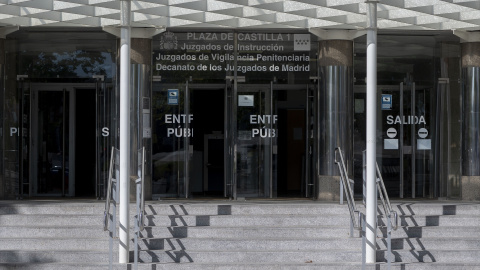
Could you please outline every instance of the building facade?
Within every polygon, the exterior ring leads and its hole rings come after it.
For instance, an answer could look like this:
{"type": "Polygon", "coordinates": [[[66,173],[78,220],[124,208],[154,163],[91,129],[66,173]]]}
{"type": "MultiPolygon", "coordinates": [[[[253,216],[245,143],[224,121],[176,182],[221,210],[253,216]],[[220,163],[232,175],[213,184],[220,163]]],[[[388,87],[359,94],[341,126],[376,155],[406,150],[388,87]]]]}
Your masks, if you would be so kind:
{"type": "MultiPolygon", "coordinates": [[[[130,99],[132,171],[136,171],[139,158],[137,149],[146,148],[146,199],[171,198],[309,198],[321,200],[337,200],[339,196],[339,174],[336,163],[340,148],[357,194],[362,195],[363,155],[366,144],[366,102],[366,37],[359,18],[364,18],[363,3],[351,2],[360,8],[355,12],[342,5],[315,4],[310,10],[342,12],[342,22],[324,27],[292,27],[292,21],[278,24],[278,15],[272,15],[280,2],[289,16],[307,16],[305,12],[286,11],[285,7],[295,1],[272,1],[271,5],[235,4],[230,1],[215,1],[251,11],[270,10],[259,20],[268,21],[271,16],[276,16],[275,22],[245,26],[201,23],[197,25],[170,25],[180,17],[165,15],[170,24],[141,24],[141,18],[132,26],[130,99]]],[[[119,29],[100,14],[71,21],[15,24],[13,19],[1,19],[0,60],[0,100],[1,127],[0,198],[6,199],[53,196],[104,198],[112,147],[119,148],[119,29]],[[88,24],[87,18],[100,19],[97,25],[88,24]]],[[[404,23],[404,18],[395,21],[393,7],[388,14],[378,13],[384,22],[378,29],[377,134],[377,162],[391,198],[412,198],[480,200],[479,94],[480,56],[479,19],[458,19],[431,25],[387,26],[393,22],[404,23]],[[453,21],[462,26],[460,31],[447,30],[453,21]]],[[[160,4],[132,0],[137,6],[146,5],[133,13],[138,17],[162,13],[162,8],[196,10],[205,9],[192,4],[160,4]]],[[[71,7],[64,12],[86,15],[81,8],[118,10],[115,1],[87,5],[69,0],[71,7]]],[[[474,0],[455,5],[464,16],[480,9],[474,0]]],[[[2,5],[1,9],[47,9],[28,2],[2,5]]],[[[47,1],[53,15],[61,1],[47,1]]],[[[420,12],[417,7],[395,7],[406,12],[420,12]]],[[[379,1],[380,9],[392,7],[394,3],[379,1]]],[[[195,20],[196,13],[181,18],[195,20]]],[[[196,1],[208,6],[212,1],[196,1]]],[[[306,6],[306,1],[296,1],[306,6]]]]}

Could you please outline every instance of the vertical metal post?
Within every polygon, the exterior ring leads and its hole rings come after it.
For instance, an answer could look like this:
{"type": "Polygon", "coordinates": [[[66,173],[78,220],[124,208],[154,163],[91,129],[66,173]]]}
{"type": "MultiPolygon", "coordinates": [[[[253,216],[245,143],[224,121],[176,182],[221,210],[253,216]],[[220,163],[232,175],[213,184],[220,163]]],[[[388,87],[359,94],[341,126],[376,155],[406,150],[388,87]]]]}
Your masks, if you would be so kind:
{"type": "MultiPolygon", "coordinates": [[[[184,190],[185,194],[184,195],[187,200],[189,197],[189,183],[190,153],[190,141],[188,136],[184,136],[184,190]]],[[[189,83],[190,82],[186,81],[185,91],[184,112],[187,117],[189,117],[190,112],[189,110],[190,104],[189,87],[189,83]]],[[[185,127],[188,131],[190,127],[189,120],[185,120],[185,127]]]]}
{"type": "Polygon", "coordinates": [[[115,236],[116,228],[116,213],[117,187],[116,189],[117,182],[113,180],[111,189],[113,201],[113,206],[112,210],[113,210],[111,215],[106,218],[111,219],[112,219],[110,223],[109,232],[109,237],[110,235],[109,242],[109,270],[113,270],[113,240],[115,236]]]}
{"type": "MultiPolygon", "coordinates": [[[[451,93],[450,88],[449,81],[447,78],[446,83],[446,105],[447,111],[447,120],[446,124],[448,128],[447,129],[447,145],[452,145],[452,130],[453,129],[449,128],[452,122],[451,97],[451,93]]],[[[430,192],[430,197],[438,197],[438,186],[441,180],[445,178],[436,177],[434,181],[430,180],[432,184],[430,184],[431,188],[433,185],[433,192],[430,192]]],[[[447,152],[447,156],[448,164],[446,171],[446,175],[450,176],[450,165],[452,161],[452,147],[446,147],[448,148],[447,152]]],[[[451,198],[451,185],[447,183],[447,198],[451,198]]],[[[433,155],[434,153],[430,150],[431,159],[434,159],[433,155]]],[[[440,149],[437,150],[441,153],[443,152],[440,149]]],[[[441,107],[436,107],[438,111],[441,107]]],[[[434,115],[432,110],[430,115],[434,115]]],[[[440,136],[438,132],[436,136],[440,136]]],[[[444,162],[442,158],[440,162],[444,162]]],[[[463,107],[464,111],[466,109],[463,107]]]]}
{"type": "Polygon", "coordinates": [[[138,240],[140,232],[139,226],[140,218],[140,214],[141,192],[141,181],[144,181],[141,178],[136,180],[136,214],[134,230],[135,230],[134,245],[134,270],[138,270],[138,259],[139,255],[138,244],[138,240]]]}
{"type": "Polygon", "coordinates": [[[366,229],[366,225],[365,214],[364,216],[361,212],[360,216],[361,228],[362,228],[361,232],[362,242],[362,270],[365,270],[366,266],[366,234],[365,236],[366,229]]]}
{"type": "MultiPolygon", "coordinates": [[[[400,160],[399,165],[401,169],[400,170],[400,198],[404,198],[404,170],[403,172],[404,164],[404,125],[400,125],[399,140],[399,154],[400,160]]],[[[400,83],[400,115],[401,119],[404,119],[404,90],[403,83],[400,83]]]]}
{"type": "MultiPolygon", "coordinates": [[[[20,116],[18,120],[18,131],[19,133],[18,138],[19,168],[19,175],[18,188],[19,190],[17,199],[23,199],[24,177],[24,153],[23,149],[24,145],[23,140],[23,133],[24,129],[23,124],[24,98],[24,83],[23,79],[18,81],[19,86],[18,96],[19,104],[19,114],[20,116]]],[[[18,80],[18,75],[16,79],[18,80]]]]}
{"type": "Polygon", "coordinates": [[[231,196],[231,194],[228,194],[227,188],[228,184],[229,172],[229,148],[230,146],[229,142],[228,144],[230,135],[228,127],[229,116],[228,109],[229,109],[228,102],[228,89],[229,81],[226,81],[226,83],[224,91],[224,132],[223,138],[224,148],[224,173],[223,171],[224,177],[224,197],[231,196]]]}
{"type": "MultiPolygon", "coordinates": [[[[268,137],[269,143],[269,153],[268,151],[269,159],[269,165],[270,165],[268,170],[269,174],[269,179],[268,177],[269,183],[269,198],[273,198],[273,142],[274,142],[272,137],[268,137]]],[[[270,97],[269,105],[270,107],[269,112],[270,116],[273,119],[273,81],[271,81],[270,84],[270,92],[269,99],[270,97]]],[[[273,121],[272,119],[269,124],[269,128],[273,130],[273,121]]]]}
{"type": "Polygon", "coordinates": [[[305,174],[304,184],[305,186],[305,197],[308,198],[308,193],[310,174],[310,161],[309,148],[310,124],[310,106],[309,101],[310,89],[310,85],[307,84],[306,88],[305,113],[305,121],[306,119],[305,128],[305,168],[304,166],[305,174]]]}
{"type": "Polygon", "coordinates": [[[232,167],[231,165],[232,173],[232,194],[233,200],[237,200],[237,126],[238,122],[237,118],[238,106],[238,85],[237,70],[238,60],[237,62],[238,56],[238,33],[234,32],[234,80],[232,98],[232,110],[233,114],[232,121],[232,130],[231,134],[232,138],[232,167]]]}
{"type": "MultiPolygon", "coordinates": [[[[414,124],[412,125],[411,126],[411,152],[412,150],[411,157],[411,168],[412,190],[412,198],[415,198],[416,192],[415,166],[416,160],[416,155],[415,157],[416,149],[416,135],[415,137],[416,129],[416,125],[414,124]]],[[[410,114],[414,119],[415,115],[416,102],[415,99],[415,83],[412,83],[411,92],[411,110],[410,114]]]]}
{"type": "Polygon", "coordinates": [[[66,111],[66,102],[67,104],[66,97],[66,90],[67,89],[63,88],[63,96],[62,117],[62,167],[61,171],[62,177],[61,175],[62,185],[62,190],[61,194],[63,198],[65,195],[65,167],[66,161],[65,154],[65,150],[66,144],[65,146],[66,130],[66,125],[65,127],[66,121],[66,115],[65,117],[66,111]]]}
{"type": "Polygon", "coordinates": [[[131,33],[130,22],[131,4],[130,0],[120,0],[121,8],[121,28],[120,51],[120,167],[120,180],[119,178],[120,194],[119,229],[119,263],[129,263],[129,244],[130,240],[129,233],[129,204],[130,182],[129,178],[130,174],[130,109],[130,93],[129,89],[130,85],[130,61],[131,33]]]}
{"type": "Polygon", "coordinates": [[[343,205],[344,203],[344,194],[343,181],[339,181],[340,185],[340,186],[339,189],[340,187],[339,193],[340,191],[340,204],[343,205]]]}
{"type": "Polygon", "coordinates": [[[313,197],[318,198],[319,194],[319,181],[320,167],[319,163],[320,143],[320,106],[321,108],[320,99],[320,93],[321,89],[320,82],[321,84],[320,68],[317,68],[317,77],[318,79],[316,83],[316,88],[313,93],[313,101],[312,105],[314,122],[313,120],[313,146],[312,144],[313,151],[312,158],[313,156],[312,165],[313,174],[312,189],[313,197]]]}
{"type": "Polygon", "coordinates": [[[366,150],[365,150],[363,151],[362,152],[362,188],[363,186],[362,193],[362,202],[365,207],[366,203],[366,150]]]}
{"type": "Polygon", "coordinates": [[[100,160],[99,155],[100,157],[100,149],[101,145],[100,140],[100,131],[99,110],[99,83],[97,78],[95,81],[95,128],[96,132],[95,137],[95,146],[96,144],[95,151],[95,192],[97,200],[101,199],[102,198],[100,186],[100,168],[99,164],[100,160]]]}
{"type": "Polygon", "coordinates": [[[376,241],[377,219],[376,188],[376,124],[377,114],[376,116],[377,104],[376,98],[377,90],[377,4],[378,0],[367,0],[367,77],[367,116],[366,147],[367,147],[366,194],[366,263],[376,263],[376,241]]]}
{"type": "Polygon", "coordinates": [[[392,230],[391,219],[391,213],[384,213],[387,217],[387,261],[388,265],[386,269],[391,270],[392,255],[391,244],[391,234],[392,230]]]}

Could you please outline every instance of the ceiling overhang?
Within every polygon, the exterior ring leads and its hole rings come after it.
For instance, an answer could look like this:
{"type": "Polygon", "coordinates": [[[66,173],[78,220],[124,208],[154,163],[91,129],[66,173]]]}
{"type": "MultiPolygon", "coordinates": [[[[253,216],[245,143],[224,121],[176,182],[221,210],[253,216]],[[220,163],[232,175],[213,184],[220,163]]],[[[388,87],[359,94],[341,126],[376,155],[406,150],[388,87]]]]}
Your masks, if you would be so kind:
{"type": "MultiPolygon", "coordinates": [[[[135,1],[131,0],[132,26],[137,27],[169,28],[178,27],[198,28],[257,29],[332,29],[357,30],[365,28],[366,0],[151,0],[135,1]]],[[[0,0],[0,27],[11,26],[29,27],[34,26],[103,27],[120,25],[120,0],[0,0]]],[[[420,30],[447,30],[480,31],[480,0],[380,0],[378,4],[378,29],[420,30]]]]}

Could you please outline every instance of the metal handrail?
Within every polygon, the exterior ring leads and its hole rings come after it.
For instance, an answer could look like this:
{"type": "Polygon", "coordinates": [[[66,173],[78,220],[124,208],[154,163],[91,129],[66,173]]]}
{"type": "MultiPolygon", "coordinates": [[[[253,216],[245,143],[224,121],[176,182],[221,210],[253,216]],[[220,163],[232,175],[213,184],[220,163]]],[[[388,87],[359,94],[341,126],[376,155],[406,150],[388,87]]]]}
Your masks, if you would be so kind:
{"type": "Polygon", "coordinates": [[[379,168],[378,163],[376,163],[376,183],[379,197],[380,197],[386,219],[387,231],[387,269],[390,270],[393,256],[392,251],[391,239],[391,235],[392,229],[397,231],[398,227],[398,217],[397,212],[392,209],[387,191],[386,190],[381,172],[379,168]],[[393,222],[392,220],[393,217],[393,222]]]}
{"type": "Polygon", "coordinates": [[[145,202],[145,189],[144,185],[145,181],[144,182],[145,170],[145,161],[146,163],[145,154],[145,147],[142,148],[141,168],[141,189],[140,208],[139,228],[140,232],[144,230],[145,202]]]}
{"type": "Polygon", "coordinates": [[[113,177],[112,177],[114,165],[114,152],[115,148],[113,146],[111,152],[111,157],[110,162],[108,179],[107,194],[105,203],[104,218],[104,231],[108,231],[108,226],[110,214],[111,193],[111,192],[113,177]]]}
{"type": "Polygon", "coordinates": [[[144,214],[145,208],[144,187],[145,165],[145,146],[137,152],[142,153],[138,156],[140,157],[138,161],[140,165],[137,169],[137,175],[138,177],[135,182],[136,184],[136,205],[137,211],[135,227],[135,233],[134,242],[135,246],[134,251],[134,269],[137,270],[138,266],[139,250],[138,241],[140,237],[140,232],[144,230],[144,214]],[[140,171],[140,173],[138,173],[138,168],[140,171]]]}
{"type": "Polygon", "coordinates": [[[339,146],[335,150],[335,162],[338,167],[340,172],[341,180],[343,184],[344,191],[346,195],[348,208],[349,208],[351,223],[354,229],[361,230],[361,220],[359,217],[358,223],[355,217],[356,212],[360,216],[360,211],[356,209],[356,205],[355,205],[353,188],[351,187],[346,168],[342,152],[339,146]],[[337,160],[337,152],[340,159],[341,160],[337,160]]]}
{"type": "Polygon", "coordinates": [[[378,163],[376,163],[377,181],[376,181],[378,193],[381,200],[385,215],[388,217],[387,222],[391,223],[393,231],[398,229],[398,216],[396,212],[392,208],[387,191],[386,190],[382,176],[379,168],[378,163]],[[392,215],[393,217],[394,222],[392,222],[392,215]]]}

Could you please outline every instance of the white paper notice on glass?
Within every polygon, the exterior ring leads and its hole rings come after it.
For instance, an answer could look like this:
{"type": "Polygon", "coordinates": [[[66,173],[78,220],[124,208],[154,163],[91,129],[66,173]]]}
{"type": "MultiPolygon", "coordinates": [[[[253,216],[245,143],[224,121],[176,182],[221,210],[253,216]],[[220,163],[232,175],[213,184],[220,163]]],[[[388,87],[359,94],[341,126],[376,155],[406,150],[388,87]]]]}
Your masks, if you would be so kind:
{"type": "Polygon", "coordinates": [[[254,95],[238,95],[238,106],[241,107],[253,107],[254,105],[254,95]]]}

